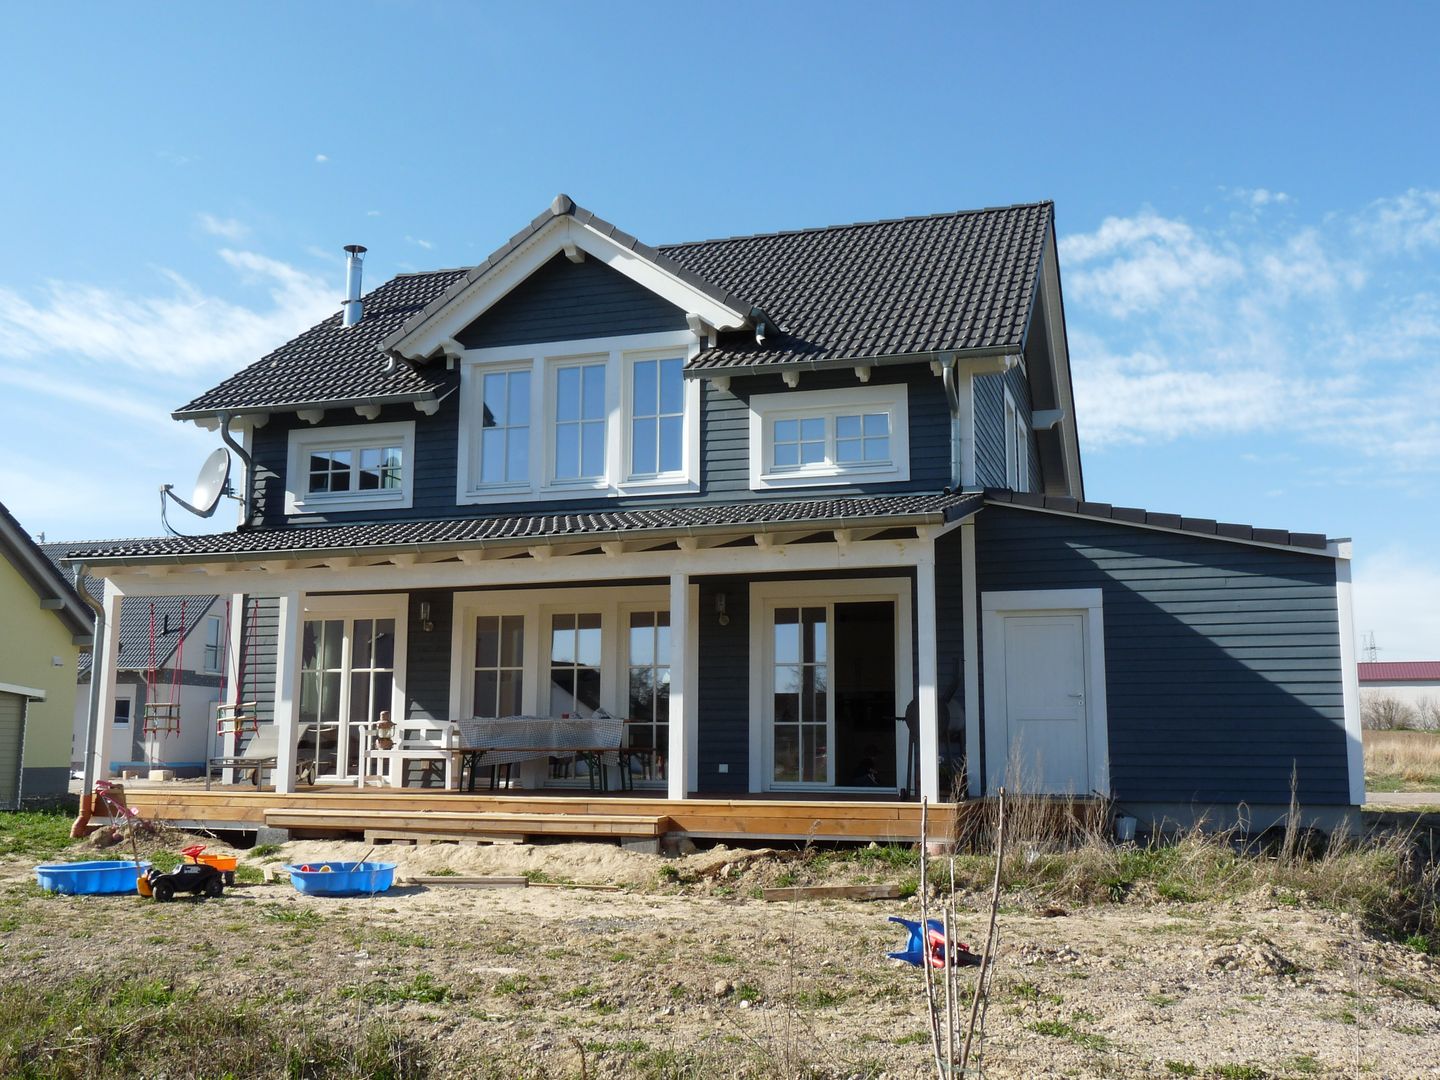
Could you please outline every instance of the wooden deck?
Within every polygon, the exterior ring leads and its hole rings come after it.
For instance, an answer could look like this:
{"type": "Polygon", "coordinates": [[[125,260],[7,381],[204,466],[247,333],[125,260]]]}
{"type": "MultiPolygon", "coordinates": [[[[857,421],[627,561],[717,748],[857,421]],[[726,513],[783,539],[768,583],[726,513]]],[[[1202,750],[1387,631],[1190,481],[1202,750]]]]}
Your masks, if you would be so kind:
{"type": "MultiPolygon", "coordinates": [[[[252,830],[264,826],[303,831],[352,832],[380,829],[426,830],[454,834],[628,838],[672,834],[724,839],[913,842],[919,839],[919,803],[845,798],[821,801],[763,796],[670,800],[659,796],[573,793],[489,795],[420,790],[305,789],[288,795],[239,787],[206,790],[194,784],[132,783],[125,790],[128,805],[144,817],[191,828],[252,830]]],[[[932,833],[945,836],[953,822],[957,804],[932,804],[932,833]]]]}

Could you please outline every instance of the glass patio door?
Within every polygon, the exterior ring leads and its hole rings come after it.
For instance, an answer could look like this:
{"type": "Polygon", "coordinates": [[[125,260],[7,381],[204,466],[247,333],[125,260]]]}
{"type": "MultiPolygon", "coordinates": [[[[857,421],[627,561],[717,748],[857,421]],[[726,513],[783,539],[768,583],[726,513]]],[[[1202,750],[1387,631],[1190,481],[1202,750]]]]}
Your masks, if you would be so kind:
{"type": "Polygon", "coordinates": [[[830,653],[829,644],[830,611],[827,605],[799,607],[781,607],[774,610],[771,631],[772,657],[771,782],[778,784],[833,785],[834,779],[830,747],[833,741],[833,718],[829,690],[830,653]]]}
{"type": "Polygon", "coordinates": [[[379,711],[392,708],[395,667],[395,620],[390,618],[340,617],[305,619],[302,638],[299,761],[313,767],[315,780],[349,780],[361,775],[367,727],[379,719],[379,711]]]}

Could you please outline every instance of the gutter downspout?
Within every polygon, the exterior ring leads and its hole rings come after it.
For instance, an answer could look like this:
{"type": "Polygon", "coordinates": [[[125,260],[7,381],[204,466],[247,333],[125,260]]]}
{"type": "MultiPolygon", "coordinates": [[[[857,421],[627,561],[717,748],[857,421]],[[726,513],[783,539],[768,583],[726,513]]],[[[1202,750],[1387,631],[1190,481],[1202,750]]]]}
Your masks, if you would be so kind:
{"type": "Polygon", "coordinates": [[[90,819],[93,808],[95,770],[93,751],[97,738],[100,706],[96,648],[103,648],[103,642],[107,640],[104,603],[96,603],[84,585],[86,564],[80,563],[76,570],[77,592],[95,612],[95,628],[91,650],[92,657],[82,786],[77,817],[71,826],[70,835],[74,838],[86,837],[91,832],[90,819]]]}
{"type": "Polygon", "coordinates": [[[245,468],[245,475],[242,496],[242,526],[247,527],[251,524],[251,504],[252,486],[254,477],[253,458],[234,437],[230,430],[232,415],[228,413],[221,414],[219,432],[223,442],[238,456],[245,468]]]}

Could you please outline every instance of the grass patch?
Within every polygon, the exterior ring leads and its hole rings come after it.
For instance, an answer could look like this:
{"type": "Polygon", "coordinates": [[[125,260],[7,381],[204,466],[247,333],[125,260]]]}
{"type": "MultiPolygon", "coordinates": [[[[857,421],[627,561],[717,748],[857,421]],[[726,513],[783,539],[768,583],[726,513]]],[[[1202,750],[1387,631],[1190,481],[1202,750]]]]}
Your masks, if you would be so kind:
{"type": "Polygon", "coordinates": [[[266,843],[256,845],[249,850],[248,857],[256,859],[265,859],[274,857],[280,852],[280,845],[271,843],[266,843]]]}
{"type": "Polygon", "coordinates": [[[1173,1076],[1178,1076],[1193,1077],[1199,1075],[1199,1071],[1198,1067],[1190,1063],[1173,1060],[1168,1060],[1164,1063],[1167,1073],[1173,1076]]]}
{"type": "Polygon", "coordinates": [[[1440,733],[1424,731],[1404,730],[1376,731],[1367,729],[1363,734],[1366,788],[1370,790],[1398,792],[1413,791],[1440,791],[1440,733]]]}
{"type": "Polygon", "coordinates": [[[1218,1066],[1211,1071],[1209,1075],[1220,1080],[1265,1080],[1268,1074],[1261,1068],[1253,1065],[1229,1063],[1218,1066]]]}
{"type": "Polygon", "coordinates": [[[297,927],[316,927],[324,923],[324,917],[316,911],[307,908],[276,907],[265,910],[262,917],[271,921],[283,923],[297,927]]]}
{"type": "Polygon", "coordinates": [[[181,1063],[185,1072],[197,1064],[197,1048],[203,1048],[206,1061],[223,1064],[224,1076],[301,1076],[318,1080],[357,1076],[409,1080],[426,1075],[426,1050],[407,1034],[379,1021],[361,1021],[348,1030],[322,1032],[292,1018],[278,1018],[258,1004],[210,998],[203,989],[163,981],[87,976],[47,988],[30,985],[0,987],[0,1009],[7,1021],[0,1031],[0,1075],[25,1080],[90,1080],[96,1076],[154,1075],[157,1062],[181,1063]]]}
{"type": "Polygon", "coordinates": [[[237,884],[251,885],[264,883],[264,872],[256,867],[240,864],[235,871],[235,880],[237,884]]]}
{"type": "Polygon", "coordinates": [[[408,983],[372,982],[360,987],[350,987],[341,991],[342,997],[359,999],[371,1004],[411,1002],[426,1004],[439,1004],[451,999],[453,993],[450,988],[437,982],[428,974],[418,972],[408,983]]]}
{"type": "Polygon", "coordinates": [[[70,836],[70,829],[74,818],[69,814],[52,811],[22,811],[16,812],[0,813],[0,857],[20,857],[46,859],[57,857],[75,842],[70,836]]]}
{"type": "Polygon", "coordinates": [[[1046,1036],[1065,1039],[1086,1049],[1098,1051],[1108,1049],[1111,1043],[1104,1036],[1085,1032],[1066,1022],[1054,1020],[1042,1020],[1027,1025],[1028,1030],[1046,1036]]]}

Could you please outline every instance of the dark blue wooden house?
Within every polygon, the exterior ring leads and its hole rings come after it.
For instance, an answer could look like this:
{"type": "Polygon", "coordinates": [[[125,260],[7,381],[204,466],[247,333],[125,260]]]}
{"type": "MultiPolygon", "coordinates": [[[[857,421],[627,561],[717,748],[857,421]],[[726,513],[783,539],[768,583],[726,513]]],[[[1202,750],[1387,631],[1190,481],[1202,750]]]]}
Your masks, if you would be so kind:
{"type": "MultiPolygon", "coordinates": [[[[415,762],[470,717],[622,717],[629,754],[609,786],[626,806],[729,808],[710,832],[786,833],[735,807],[787,804],[823,835],[861,804],[894,823],[907,802],[985,796],[1003,783],[1033,793],[1107,796],[1140,817],[1249,806],[1262,816],[1298,797],[1318,817],[1362,801],[1360,742],[1351,650],[1348,545],[1322,537],[1130,509],[1091,500],[1084,491],[1051,203],[650,247],[562,196],[478,267],[400,275],[176,411],[175,418],[221,428],[246,449],[244,524],[228,534],[137,542],[92,563],[117,597],[201,591],[257,597],[236,637],[262,645],[252,697],[278,745],[274,800],[360,787],[378,771],[402,787],[364,793],[373,808],[420,781],[419,770],[376,770],[372,736],[381,710],[403,720],[415,762]]],[[[551,758],[535,766],[480,774],[481,794],[574,813],[596,767],[551,758]]]]}

